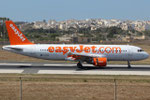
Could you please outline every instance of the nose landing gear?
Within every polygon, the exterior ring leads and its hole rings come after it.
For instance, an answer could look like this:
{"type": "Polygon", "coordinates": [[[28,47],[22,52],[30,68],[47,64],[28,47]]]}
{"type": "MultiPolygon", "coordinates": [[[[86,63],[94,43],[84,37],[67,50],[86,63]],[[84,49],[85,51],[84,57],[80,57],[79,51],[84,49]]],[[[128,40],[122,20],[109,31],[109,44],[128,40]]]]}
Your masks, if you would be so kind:
{"type": "Polygon", "coordinates": [[[131,68],[130,61],[128,61],[128,68],[131,68]]]}

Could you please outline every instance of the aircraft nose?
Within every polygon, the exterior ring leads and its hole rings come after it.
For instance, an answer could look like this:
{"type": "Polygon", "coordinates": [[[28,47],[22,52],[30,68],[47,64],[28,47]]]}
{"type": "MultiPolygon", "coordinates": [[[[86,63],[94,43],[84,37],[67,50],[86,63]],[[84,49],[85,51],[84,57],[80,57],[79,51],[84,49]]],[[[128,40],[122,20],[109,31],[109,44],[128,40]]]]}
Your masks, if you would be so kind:
{"type": "Polygon", "coordinates": [[[150,56],[149,55],[146,51],[144,54],[144,58],[146,59],[150,56]]]}

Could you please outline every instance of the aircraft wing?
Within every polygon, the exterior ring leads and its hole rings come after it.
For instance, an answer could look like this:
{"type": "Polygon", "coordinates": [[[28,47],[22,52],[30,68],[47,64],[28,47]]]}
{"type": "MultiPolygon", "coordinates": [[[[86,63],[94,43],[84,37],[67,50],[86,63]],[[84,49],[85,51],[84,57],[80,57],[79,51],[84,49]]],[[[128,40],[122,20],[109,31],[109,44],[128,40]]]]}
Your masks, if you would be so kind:
{"type": "Polygon", "coordinates": [[[103,57],[107,57],[105,55],[101,54],[96,54],[84,53],[71,53],[71,55],[76,55],[86,57],[90,57],[95,58],[96,57],[98,58],[103,57]]]}
{"type": "Polygon", "coordinates": [[[98,58],[107,57],[105,55],[101,54],[97,54],[83,53],[74,53],[70,52],[69,54],[68,52],[67,60],[84,60],[94,58],[98,58]]]}

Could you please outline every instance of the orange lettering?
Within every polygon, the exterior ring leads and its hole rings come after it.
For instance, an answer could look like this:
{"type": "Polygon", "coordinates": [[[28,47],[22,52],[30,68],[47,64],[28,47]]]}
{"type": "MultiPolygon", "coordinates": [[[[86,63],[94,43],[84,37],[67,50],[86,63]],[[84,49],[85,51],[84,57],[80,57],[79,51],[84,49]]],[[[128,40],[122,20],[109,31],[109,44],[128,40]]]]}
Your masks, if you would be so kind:
{"type": "Polygon", "coordinates": [[[85,47],[84,50],[85,53],[89,53],[90,51],[90,47],[85,47]]]}
{"type": "Polygon", "coordinates": [[[80,49],[77,49],[76,52],[79,53],[83,52],[83,45],[79,45],[80,49]]]}
{"type": "Polygon", "coordinates": [[[56,48],[55,51],[57,53],[61,53],[61,47],[59,45],[58,47],[54,47],[56,48]]]}
{"type": "Polygon", "coordinates": [[[53,53],[54,51],[54,47],[52,46],[51,45],[48,49],[49,52],[53,53]]]}
{"type": "Polygon", "coordinates": [[[100,47],[99,50],[99,52],[103,54],[105,51],[104,52],[104,47],[100,47]]]}
{"type": "Polygon", "coordinates": [[[92,53],[96,53],[95,48],[97,47],[95,46],[90,47],[92,48],[92,53]]]}
{"type": "Polygon", "coordinates": [[[69,47],[71,52],[74,52],[77,47],[69,47]]]}
{"type": "Polygon", "coordinates": [[[106,47],[105,50],[105,52],[109,54],[110,52],[111,54],[111,48],[110,47],[106,47]]]}
{"type": "Polygon", "coordinates": [[[112,52],[113,54],[115,50],[116,52],[117,54],[119,50],[120,54],[121,52],[121,48],[119,47],[112,47],[112,52]]]}
{"type": "Polygon", "coordinates": [[[65,55],[68,51],[68,47],[63,47],[63,55],[65,55]]]}

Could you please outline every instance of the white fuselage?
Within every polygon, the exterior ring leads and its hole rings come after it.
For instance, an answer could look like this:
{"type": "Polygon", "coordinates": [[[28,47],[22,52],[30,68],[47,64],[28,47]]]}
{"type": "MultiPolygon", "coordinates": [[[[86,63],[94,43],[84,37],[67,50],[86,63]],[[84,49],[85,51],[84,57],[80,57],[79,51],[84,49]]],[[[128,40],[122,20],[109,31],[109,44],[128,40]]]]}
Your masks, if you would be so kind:
{"type": "Polygon", "coordinates": [[[87,63],[92,64],[95,66],[103,67],[107,65],[107,61],[128,61],[128,66],[130,69],[130,61],[134,61],[141,60],[145,59],[149,57],[149,54],[145,52],[140,48],[135,46],[123,45],[86,45],[80,44],[76,45],[72,44],[68,45],[64,44],[49,44],[51,45],[45,44],[35,44],[29,41],[25,36],[19,29],[15,24],[14,22],[10,20],[10,21],[5,21],[10,43],[10,45],[5,46],[1,47],[5,50],[20,54],[37,58],[51,60],[63,60],[78,61],[77,66],[79,68],[83,68],[82,63],[82,62],[86,62],[87,63]]]}
{"type": "Polygon", "coordinates": [[[3,46],[3,49],[9,51],[17,53],[24,55],[33,57],[42,59],[59,60],[66,60],[69,53],[76,53],[84,55],[93,55],[91,54],[98,55],[102,55],[102,56],[107,58],[108,61],[132,61],[141,60],[145,59],[149,57],[149,54],[141,50],[143,49],[140,48],[135,46],[123,45],[81,45],[83,44],[75,45],[57,44],[49,44],[51,45],[45,44],[36,44],[32,45],[11,45],[3,46]]]}

